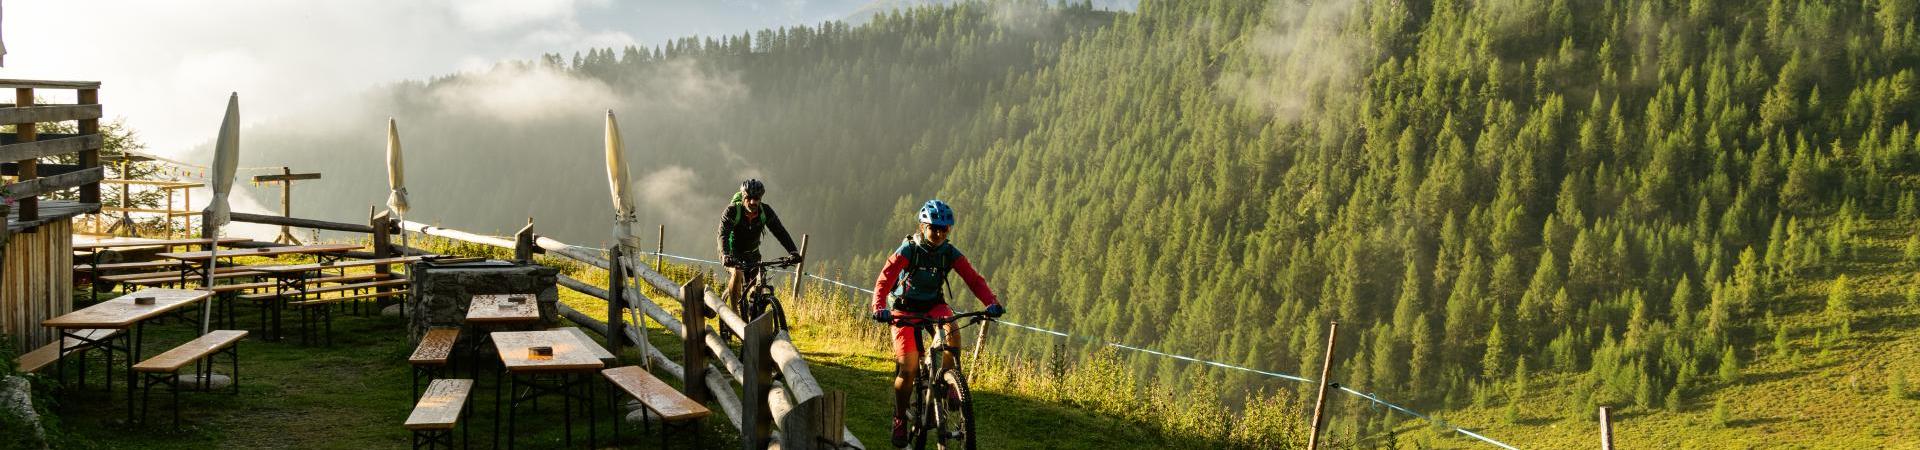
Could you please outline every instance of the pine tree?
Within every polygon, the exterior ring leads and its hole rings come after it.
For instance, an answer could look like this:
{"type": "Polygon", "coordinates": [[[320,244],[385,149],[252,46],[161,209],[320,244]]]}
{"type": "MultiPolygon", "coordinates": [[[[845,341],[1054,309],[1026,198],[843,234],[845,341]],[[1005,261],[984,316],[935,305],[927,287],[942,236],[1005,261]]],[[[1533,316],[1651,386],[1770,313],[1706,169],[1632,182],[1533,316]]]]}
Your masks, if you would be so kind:
{"type": "Polygon", "coordinates": [[[1833,320],[1844,323],[1850,321],[1854,308],[1854,295],[1847,276],[1843,274],[1834,280],[1829,286],[1825,313],[1833,320]]]}
{"type": "Polygon", "coordinates": [[[1496,323],[1487,336],[1485,344],[1486,348],[1481,361],[1481,365],[1487,378],[1494,379],[1502,378],[1508,373],[1505,369],[1508,364],[1507,348],[1508,344],[1500,325],[1496,323]]]}
{"type": "Polygon", "coordinates": [[[1724,384],[1731,385],[1739,382],[1741,375],[1741,368],[1735,352],[1732,346],[1727,346],[1723,352],[1719,361],[1718,377],[1720,382],[1724,384]]]}

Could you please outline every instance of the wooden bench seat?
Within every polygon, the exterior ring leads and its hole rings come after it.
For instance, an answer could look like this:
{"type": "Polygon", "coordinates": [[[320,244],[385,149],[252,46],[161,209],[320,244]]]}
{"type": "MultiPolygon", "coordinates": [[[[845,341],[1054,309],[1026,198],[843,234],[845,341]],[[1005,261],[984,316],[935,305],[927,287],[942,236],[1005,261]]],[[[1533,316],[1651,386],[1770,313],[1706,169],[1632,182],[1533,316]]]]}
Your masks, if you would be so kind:
{"type": "Polygon", "coordinates": [[[144,423],[146,407],[151,402],[147,398],[154,385],[163,384],[168,385],[172,399],[174,429],[179,429],[180,415],[179,395],[183,381],[178,373],[185,366],[205,360],[204,373],[197,379],[202,383],[208,383],[211,377],[212,359],[217,354],[229,354],[231,362],[231,389],[236,395],[239,391],[239,369],[238,343],[249,333],[244,330],[215,330],[134,365],[131,369],[143,375],[141,409],[144,423]]]}
{"type": "Polygon", "coordinates": [[[90,264],[80,264],[72,266],[75,272],[91,272],[96,270],[100,271],[139,270],[177,267],[180,263],[179,261],[167,260],[162,260],[158,261],[146,261],[100,264],[97,266],[90,264]]]}
{"type": "Polygon", "coordinates": [[[678,421],[704,418],[711,414],[710,410],[649,373],[641,366],[625,366],[602,370],[603,375],[616,386],[629,395],[640,401],[645,407],[666,421],[678,421]]]}
{"type": "MultiPolygon", "coordinates": [[[[305,282],[310,284],[343,283],[383,279],[391,275],[387,274],[366,273],[310,279],[305,282]]],[[[270,289],[275,287],[275,281],[261,281],[249,283],[217,285],[210,290],[217,293],[237,292],[255,289],[270,289]]]]}
{"type": "MultiPolygon", "coordinates": [[[[176,270],[174,271],[137,273],[103,276],[98,279],[102,281],[121,283],[129,283],[151,279],[178,281],[184,271],[176,270]]],[[[215,273],[217,278],[225,274],[245,272],[249,275],[258,275],[262,273],[243,266],[228,266],[216,269],[215,273]]],[[[192,277],[199,278],[204,275],[192,277]]]]}
{"type": "Polygon", "coordinates": [[[456,327],[430,329],[423,337],[413,353],[409,356],[409,363],[413,367],[412,392],[417,398],[420,380],[424,377],[430,381],[435,379],[447,367],[461,330],[456,327]]]}
{"type": "Polygon", "coordinates": [[[475,381],[469,379],[438,379],[431,382],[426,392],[417,402],[404,424],[405,428],[412,432],[412,448],[435,448],[443,444],[446,448],[453,449],[453,438],[452,431],[457,425],[459,420],[470,412],[468,401],[475,381]]]}
{"type": "MultiPolygon", "coordinates": [[[[140,286],[146,286],[161,285],[181,282],[179,275],[173,276],[149,278],[126,281],[125,284],[140,286]]],[[[216,273],[213,278],[217,280],[234,278],[255,277],[265,274],[263,272],[244,270],[221,273],[216,273]]],[[[186,278],[186,283],[205,283],[204,276],[191,276],[186,278]]]]}
{"type": "MultiPolygon", "coordinates": [[[[651,374],[641,366],[625,366],[601,370],[603,375],[615,386],[640,402],[644,410],[660,417],[664,430],[675,423],[681,424],[677,428],[692,431],[695,448],[701,448],[698,421],[711,415],[711,411],[703,405],[686,396],[651,374]]],[[[663,431],[661,448],[665,448],[667,435],[663,431]]],[[[618,436],[617,426],[614,433],[618,436]]]]}
{"type": "MultiPolygon", "coordinates": [[[[16,366],[21,373],[33,373],[51,365],[66,356],[89,349],[92,345],[78,338],[70,337],[65,337],[67,349],[65,353],[60,353],[60,342],[50,343],[18,357],[16,366]]],[[[78,332],[89,340],[103,340],[119,334],[123,330],[113,329],[85,329],[78,332]]]]}
{"type": "MultiPolygon", "coordinates": [[[[290,298],[334,292],[348,291],[386,286],[399,286],[408,284],[409,280],[402,278],[395,278],[368,282],[348,284],[316,288],[311,287],[302,291],[290,291],[278,294],[272,293],[264,293],[244,295],[239,298],[246,300],[263,300],[275,298],[279,294],[290,298]]],[[[332,301],[341,300],[338,298],[332,299],[321,299],[332,301]]]]}
{"type": "Polygon", "coordinates": [[[174,372],[184,366],[237,343],[249,333],[244,330],[216,330],[134,365],[133,369],[137,372],[174,372]]]}

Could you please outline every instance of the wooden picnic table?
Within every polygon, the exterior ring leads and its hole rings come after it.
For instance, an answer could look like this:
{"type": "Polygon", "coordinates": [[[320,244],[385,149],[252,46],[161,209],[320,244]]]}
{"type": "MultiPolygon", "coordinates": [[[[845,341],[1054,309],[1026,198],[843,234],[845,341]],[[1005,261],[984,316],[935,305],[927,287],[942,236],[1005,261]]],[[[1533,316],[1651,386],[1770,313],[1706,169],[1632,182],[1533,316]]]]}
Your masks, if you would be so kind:
{"type": "MultiPolygon", "coordinates": [[[[44,321],[43,326],[60,330],[61,347],[58,354],[65,355],[70,337],[83,345],[96,345],[106,350],[110,356],[115,349],[126,355],[125,363],[129,422],[133,417],[133,397],[136,382],[133,365],[140,359],[144,325],[147,320],[188,306],[206,299],[213,294],[208,292],[191,290],[146,288],[44,321]],[[115,329],[132,330],[132,333],[119,333],[102,340],[93,340],[80,331],[88,329],[115,329]],[[135,298],[152,297],[154,302],[149,305],[138,305],[135,298]],[[132,339],[129,346],[125,339],[132,339]]],[[[64,380],[64,363],[60,363],[57,369],[64,380]]]]}
{"type": "Polygon", "coordinates": [[[102,255],[121,248],[160,246],[170,249],[174,246],[187,245],[206,245],[213,244],[224,245],[251,241],[246,238],[232,237],[216,239],[180,239],[162,240],[140,239],[116,239],[73,242],[72,247],[76,257],[83,257],[88,259],[92,268],[89,272],[88,278],[93,298],[97,300],[97,282],[102,273],[99,269],[102,255]]]}
{"type": "MultiPolygon", "coordinates": [[[[511,448],[518,405],[548,394],[561,396],[568,403],[563,410],[572,411],[571,401],[578,400],[588,405],[589,447],[596,439],[597,427],[593,388],[594,375],[605,366],[598,354],[606,351],[591,341],[583,341],[567,330],[545,330],[541,331],[502,331],[489,334],[508,380],[506,388],[512,396],[508,403],[508,447],[511,448]],[[552,348],[552,357],[532,358],[530,348],[541,346],[552,348]],[[526,388],[526,395],[520,395],[522,386],[526,388]],[[585,395],[577,393],[584,386],[585,395]]],[[[495,441],[499,438],[500,383],[495,383],[495,441]]],[[[571,447],[572,415],[567,413],[564,419],[566,442],[571,447]]]]}
{"type": "Polygon", "coordinates": [[[465,322],[478,325],[493,325],[536,322],[540,320],[536,296],[529,294],[503,294],[499,295],[474,295],[467,311],[465,322]]]}
{"type": "MultiPolygon", "coordinates": [[[[182,286],[192,278],[205,277],[206,269],[215,257],[274,256],[293,254],[313,254],[317,263],[322,263],[339,260],[338,253],[359,249],[362,245],[352,244],[317,244],[271,247],[221,252],[202,251],[159,253],[160,257],[183,261],[185,264],[179,275],[182,286]]],[[[280,308],[273,308],[273,318],[274,326],[265,333],[268,340],[277,340],[282,337],[280,331],[280,308]]]]}

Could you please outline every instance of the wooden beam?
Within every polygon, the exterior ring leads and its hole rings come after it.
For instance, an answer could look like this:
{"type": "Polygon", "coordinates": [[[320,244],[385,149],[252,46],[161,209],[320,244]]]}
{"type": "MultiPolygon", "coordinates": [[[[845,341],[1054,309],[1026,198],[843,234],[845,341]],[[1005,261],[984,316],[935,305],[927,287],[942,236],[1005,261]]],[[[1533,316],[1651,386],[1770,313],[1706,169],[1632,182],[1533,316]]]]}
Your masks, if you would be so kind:
{"type": "Polygon", "coordinates": [[[0,123],[12,124],[25,123],[58,122],[74,120],[97,119],[102,117],[102,105],[59,105],[0,108],[0,123]]]}
{"type": "MultiPolygon", "coordinates": [[[[52,176],[84,169],[80,165],[35,163],[34,165],[37,176],[52,176]]],[[[0,163],[0,175],[15,176],[20,176],[21,168],[20,161],[11,161],[9,162],[0,163]]]]}
{"type": "MultiPolygon", "coordinates": [[[[16,133],[21,143],[37,141],[38,127],[35,120],[30,120],[30,115],[21,115],[10,120],[0,119],[0,124],[9,123],[16,124],[16,133]]],[[[15,213],[21,221],[34,221],[38,219],[38,196],[28,196],[17,200],[15,204],[15,213]]],[[[39,176],[38,161],[34,158],[23,158],[16,161],[18,182],[29,182],[39,176]]],[[[16,88],[16,105],[27,105],[10,109],[0,109],[0,118],[7,118],[7,111],[31,110],[35,100],[32,88],[16,88]]]]}
{"type": "Polygon", "coordinates": [[[48,80],[6,79],[0,79],[0,89],[19,88],[77,89],[98,89],[102,84],[97,81],[70,81],[48,80]]]}
{"type": "Polygon", "coordinates": [[[24,198],[36,196],[98,182],[104,177],[104,168],[96,167],[92,169],[70,172],[54,176],[35,178],[7,185],[0,189],[0,197],[12,200],[19,200],[24,198]]]}
{"type": "Polygon", "coordinates": [[[193,216],[200,215],[202,211],[180,211],[156,209],[132,208],[110,207],[103,207],[101,212],[118,212],[137,213],[166,214],[170,217],[187,216],[193,216]]]}
{"type": "Polygon", "coordinates": [[[326,230],[359,233],[373,233],[372,228],[367,225],[333,222],[308,219],[292,218],[236,212],[230,212],[232,221],[264,224],[289,226],[299,228],[312,228],[326,230]]]}
{"type": "Polygon", "coordinates": [[[144,180],[126,179],[104,179],[100,181],[105,184],[138,185],[159,187],[163,189],[195,188],[200,187],[205,187],[204,183],[181,182],[165,181],[144,180]]]}
{"type": "MultiPolygon", "coordinates": [[[[80,166],[84,168],[91,168],[100,167],[100,151],[105,140],[100,134],[99,119],[85,119],[78,121],[77,132],[82,135],[88,136],[96,140],[90,145],[86,146],[80,151],[77,159],[80,166]]],[[[91,183],[81,187],[78,199],[84,203],[99,203],[101,194],[99,183],[91,183]]],[[[99,104],[97,88],[80,89],[77,94],[77,104],[99,104]]]]}
{"type": "Polygon", "coordinates": [[[80,135],[48,134],[38,135],[36,140],[28,142],[19,141],[18,134],[9,134],[13,141],[0,146],[0,160],[15,161],[78,153],[88,149],[97,149],[102,145],[103,139],[101,135],[80,135]]]}
{"type": "Polygon", "coordinates": [[[316,180],[321,179],[321,173],[302,173],[300,174],[262,175],[252,177],[252,181],[262,183],[307,180],[316,180]]]}

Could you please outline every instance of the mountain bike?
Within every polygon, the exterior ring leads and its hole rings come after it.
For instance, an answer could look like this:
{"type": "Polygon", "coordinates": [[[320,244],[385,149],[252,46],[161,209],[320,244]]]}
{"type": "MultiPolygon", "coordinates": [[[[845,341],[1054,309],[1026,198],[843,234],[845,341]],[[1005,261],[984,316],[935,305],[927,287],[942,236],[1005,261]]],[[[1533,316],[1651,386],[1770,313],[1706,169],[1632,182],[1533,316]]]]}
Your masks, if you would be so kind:
{"type": "MultiPolygon", "coordinates": [[[[734,303],[729,305],[744,321],[750,321],[764,313],[771,313],[776,332],[790,329],[784,314],[784,309],[774,291],[774,286],[768,281],[766,273],[768,268],[790,268],[800,263],[799,258],[787,257],[769,261],[737,263],[735,269],[743,271],[746,284],[742,289],[741,298],[729,300],[734,303]]],[[[731,338],[731,331],[726,327],[720,327],[723,340],[731,338]]]]}
{"type": "Polygon", "coordinates": [[[896,310],[890,322],[895,326],[910,326],[916,329],[917,345],[921,359],[908,408],[909,435],[916,450],[924,450],[930,437],[934,438],[937,448],[944,450],[976,450],[975,420],[971,392],[959,364],[961,348],[947,344],[948,334],[944,325],[965,320],[967,323],[956,328],[955,332],[976,324],[993,321],[984,311],[959,314],[946,318],[935,318],[896,310]],[[942,367],[943,354],[952,356],[953,367],[942,367]],[[926,342],[935,343],[931,349],[925,349],[926,342]]]}

